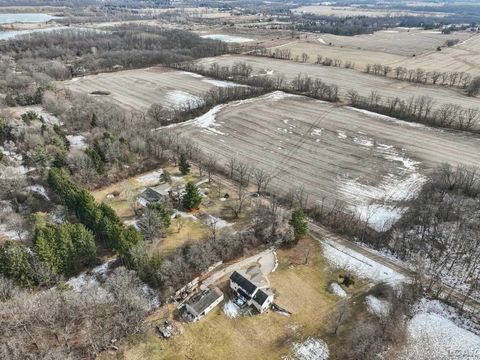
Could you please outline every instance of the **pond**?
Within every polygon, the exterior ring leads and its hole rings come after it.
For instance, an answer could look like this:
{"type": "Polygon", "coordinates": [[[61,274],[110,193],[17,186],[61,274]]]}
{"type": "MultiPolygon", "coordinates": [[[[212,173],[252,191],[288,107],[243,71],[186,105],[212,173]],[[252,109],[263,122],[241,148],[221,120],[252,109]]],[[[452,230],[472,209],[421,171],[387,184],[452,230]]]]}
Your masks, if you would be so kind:
{"type": "Polygon", "coordinates": [[[10,24],[19,22],[24,23],[39,23],[46,22],[53,19],[57,17],[47,14],[39,13],[15,13],[11,14],[9,13],[1,14],[0,12],[0,24],[10,24]]]}
{"type": "Polygon", "coordinates": [[[227,35],[223,34],[212,34],[208,35],[204,35],[200,37],[204,38],[223,41],[227,43],[241,43],[253,41],[253,39],[236,36],[227,35]]]}

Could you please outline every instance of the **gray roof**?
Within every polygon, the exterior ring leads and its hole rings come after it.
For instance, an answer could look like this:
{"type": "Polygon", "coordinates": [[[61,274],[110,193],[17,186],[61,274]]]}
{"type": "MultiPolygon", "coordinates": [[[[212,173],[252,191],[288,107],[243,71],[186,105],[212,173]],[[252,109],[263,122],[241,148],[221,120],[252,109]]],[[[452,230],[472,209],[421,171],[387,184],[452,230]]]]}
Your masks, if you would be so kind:
{"type": "Polygon", "coordinates": [[[253,300],[259,304],[261,306],[263,305],[270,295],[272,295],[272,293],[271,292],[267,292],[260,289],[261,290],[258,290],[253,298],[253,300]]]}
{"type": "Polygon", "coordinates": [[[164,197],[167,196],[171,188],[169,184],[167,183],[163,183],[165,184],[161,184],[154,187],[149,187],[145,189],[141,196],[146,200],[150,202],[153,202],[163,200],[164,197]]]}
{"type": "Polygon", "coordinates": [[[142,194],[141,196],[146,200],[149,202],[153,202],[162,200],[163,199],[163,195],[157,192],[151,188],[147,188],[142,194]]]}
{"type": "Polygon", "coordinates": [[[213,303],[223,296],[221,290],[216,287],[212,287],[195,295],[185,303],[190,306],[196,313],[198,316],[202,313],[213,303]]]}

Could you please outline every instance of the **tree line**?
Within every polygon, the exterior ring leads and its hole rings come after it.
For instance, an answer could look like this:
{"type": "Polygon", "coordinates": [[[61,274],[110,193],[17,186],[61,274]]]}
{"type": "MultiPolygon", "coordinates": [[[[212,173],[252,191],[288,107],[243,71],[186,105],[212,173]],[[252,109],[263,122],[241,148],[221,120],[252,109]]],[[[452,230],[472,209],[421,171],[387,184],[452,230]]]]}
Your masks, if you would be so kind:
{"type": "Polygon", "coordinates": [[[427,71],[421,68],[414,69],[410,69],[400,66],[393,68],[391,66],[378,64],[367,64],[365,67],[365,73],[388,77],[393,77],[396,79],[416,83],[438,85],[463,88],[468,96],[473,96],[477,94],[479,90],[480,77],[473,77],[469,73],[455,71],[451,72],[427,71]]]}
{"type": "Polygon", "coordinates": [[[306,75],[299,74],[292,80],[288,82],[283,75],[278,75],[274,77],[266,76],[261,74],[252,76],[253,70],[252,66],[242,62],[238,62],[231,66],[221,66],[216,63],[211,64],[207,69],[202,65],[191,63],[183,63],[173,65],[177,68],[224,80],[233,80],[239,83],[264,89],[267,91],[273,91],[277,90],[292,93],[304,95],[318,99],[334,102],[338,100],[338,87],[332,84],[328,84],[319,79],[314,79],[306,75]]]}
{"type": "Polygon", "coordinates": [[[463,131],[476,132],[480,131],[478,124],[480,114],[478,108],[464,108],[458,105],[446,103],[440,106],[435,106],[435,102],[432,98],[424,96],[416,97],[412,97],[407,100],[403,100],[397,97],[383,98],[374,90],[369,96],[360,96],[356,90],[350,90],[347,95],[350,103],[353,107],[367,110],[411,122],[423,123],[429,126],[448,128],[463,131]]]}
{"type": "MultiPolygon", "coordinates": [[[[435,107],[434,99],[424,96],[411,98],[407,100],[403,100],[398,97],[384,98],[374,91],[368,96],[361,96],[355,89],[347,92],[347,98],[351,106],[412,122],[417,122],[432,126],[448,128],[464,131],[478,132],[479,110],[474,108],[466,108],[453,104],[444,104],[439,107],[435,107]]],[[[313,79],[308,76],[299,74],[289,82],[280,74],[273,77],[261,75],[252,75],[253,67],[243,62],[238,62],[231,66],[221,66],[215,63],[206,68],[202,65],[192,63],[176,64],[175,67],[216,78],[233,80],[243,84],[252,85],[272,91],[277,90],[304,95],[318,99],[334,102],[338,101],[338,86],[331,84],[327,84],[318,79],[313,79]]]]}

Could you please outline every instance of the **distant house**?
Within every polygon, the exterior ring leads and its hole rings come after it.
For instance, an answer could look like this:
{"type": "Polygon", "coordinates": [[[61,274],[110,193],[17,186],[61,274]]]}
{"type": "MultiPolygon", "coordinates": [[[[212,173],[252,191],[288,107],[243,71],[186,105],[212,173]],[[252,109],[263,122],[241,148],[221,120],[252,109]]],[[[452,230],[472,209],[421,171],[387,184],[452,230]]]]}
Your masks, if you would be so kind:
{"type": "Polygon", "coordinates": [[[145,189],[139,197],[138,201],[141,205],[146,207],[149,204],[157,202],[166,202],[169,196],[171,189],[170,185],[168,183],[164,183],[153,187],[149,187],[145,189]]]}
{"type": "Polygon", "coordinates": [[[208,313],[224,299],[224,295],[220,289],[216,287],[210,287],[196,294],[191,298],[184,304],[184,318],[189,321],[194,322],[198,321],[208,313]]]}
{"type": "Polygon", "coordinates": [[[245,270],[235,271],[230,277],[230,286],[236,293],[239,298],[246,304],[254,307],[261,313],[267,310],[273,302],[274,298],[273,292],[269,289],[269,285],[268,281],[257,265],[254,265],[245,270]]]}

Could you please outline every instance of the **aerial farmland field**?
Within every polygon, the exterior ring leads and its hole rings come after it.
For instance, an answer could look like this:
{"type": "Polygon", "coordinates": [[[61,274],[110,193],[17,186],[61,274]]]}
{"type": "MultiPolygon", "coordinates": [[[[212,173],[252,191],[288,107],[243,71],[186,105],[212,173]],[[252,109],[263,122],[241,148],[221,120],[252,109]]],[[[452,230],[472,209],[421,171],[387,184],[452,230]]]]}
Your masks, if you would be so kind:
{"type": "Polygon", "coordinates": [[[221,65],[232,65],[238,62],[245,62],[253,67],[254,73],[259,74],[269,74],[269,76],[284,75],[288,81],[300,74],[320,79],[328,84],[336,84],[339,88],[339,96],[345,98],[347,92],[353,89],[359,92],[360,95],[367,96],[373,91],[384,97],[398,97],[401,99],[408,99],[413,96],[427,96],[435,100],[437,105],[448,103],[453,103],[466,108],[474,108],[478,107],[478,99],[464,95],[460,89],[446,88],[438,86],[416,84],[385,77],[375,76],[350,69],[323,66],[314,64],[300,63],[289,61],[259,57],[235,55],[229,55],[212,58],[206,58],[198,61],[198,64],[202,64],[207,67],[214,63],[221,65]]]}
{"type": "Polygon", "coordinates": [[[421,68],[430,71],[463,71],[475,75],[480,75],[480,35],[469,32],[454,32],[450,34],[443,34],[437,30],[427,30],[399,28],[395,28],[387,30],[378,31],[373,34],[368,34],[352,36],[340,36],[329,34],[304,34],[298,39],[278,45],[270,46],[271,51],[277,48],[290,49],[292,58],[306,52],[309,56],[308,62],[313,63],[317,60],[317,54],[323,57],[336,58],[344,62],[349,61],[355,64],[357,70],[363,70],[366,64],[378,64],[388,65],[392,67],[403,66],[409,69],[421,68]],[[459,44],[449,47],[445,46],[447,40],[458,40],[459,44]],[[441,46],[441,51],[436,50],[441,46]]]}
{"type": "Polygon", "coordinates": [[[65,87],[75,92],[90,94],[94,92],[104,92],[104,95],[92,95],[101,100],[110,101],[126,109],[145,111],[154,103],[159,103],[165,106],[177,108],[200,101],[200,96],[210,90],[216,87],[235,86],[235,84],[206,78],[200,75],[181,71],[176,71],[160,66],[149,68],[86,76],[82,78],[77,78],[62,83],[65,87]]]}
{"type": "Polygon", "coordinates": [[[176,126],[175,130],[189,138],[194,138],[205,152],[220,154],[226,164],[230,156],[267,170],[275,176],[271,186],[285,194],[293,187],[304,187],[313,202],[342,200],[363,218],[369,218],[376,228],[388,226],[387,222],[396,220],[401,214],[400,203],[414,196],[425,180],[424,176],[434,167],[442,163],[473,165],[480,163],[480,154],[477,150],[480,143],[480,138],[464,134],[438,130],[312,99],[276,92],[258,98],[217,106],[208,113],[196,119],[176,126]]]}
{"type": "Polygon", "coordinates": [[[309,13],[317,15],[345,17],[350,16],[363,16],[370,17],[393,16],[403,16],[407,15],[412,16],[431,16],[442,17],[447,15],[446,13],[438,12],[428,12],[406,11],[387,9],[381,9],[372,7],[370,8],[363,8],[352,6],[340,6],[318,5],[309,5],[307,6],[300,6],[292,11],[296,13],[309,13]]]}

